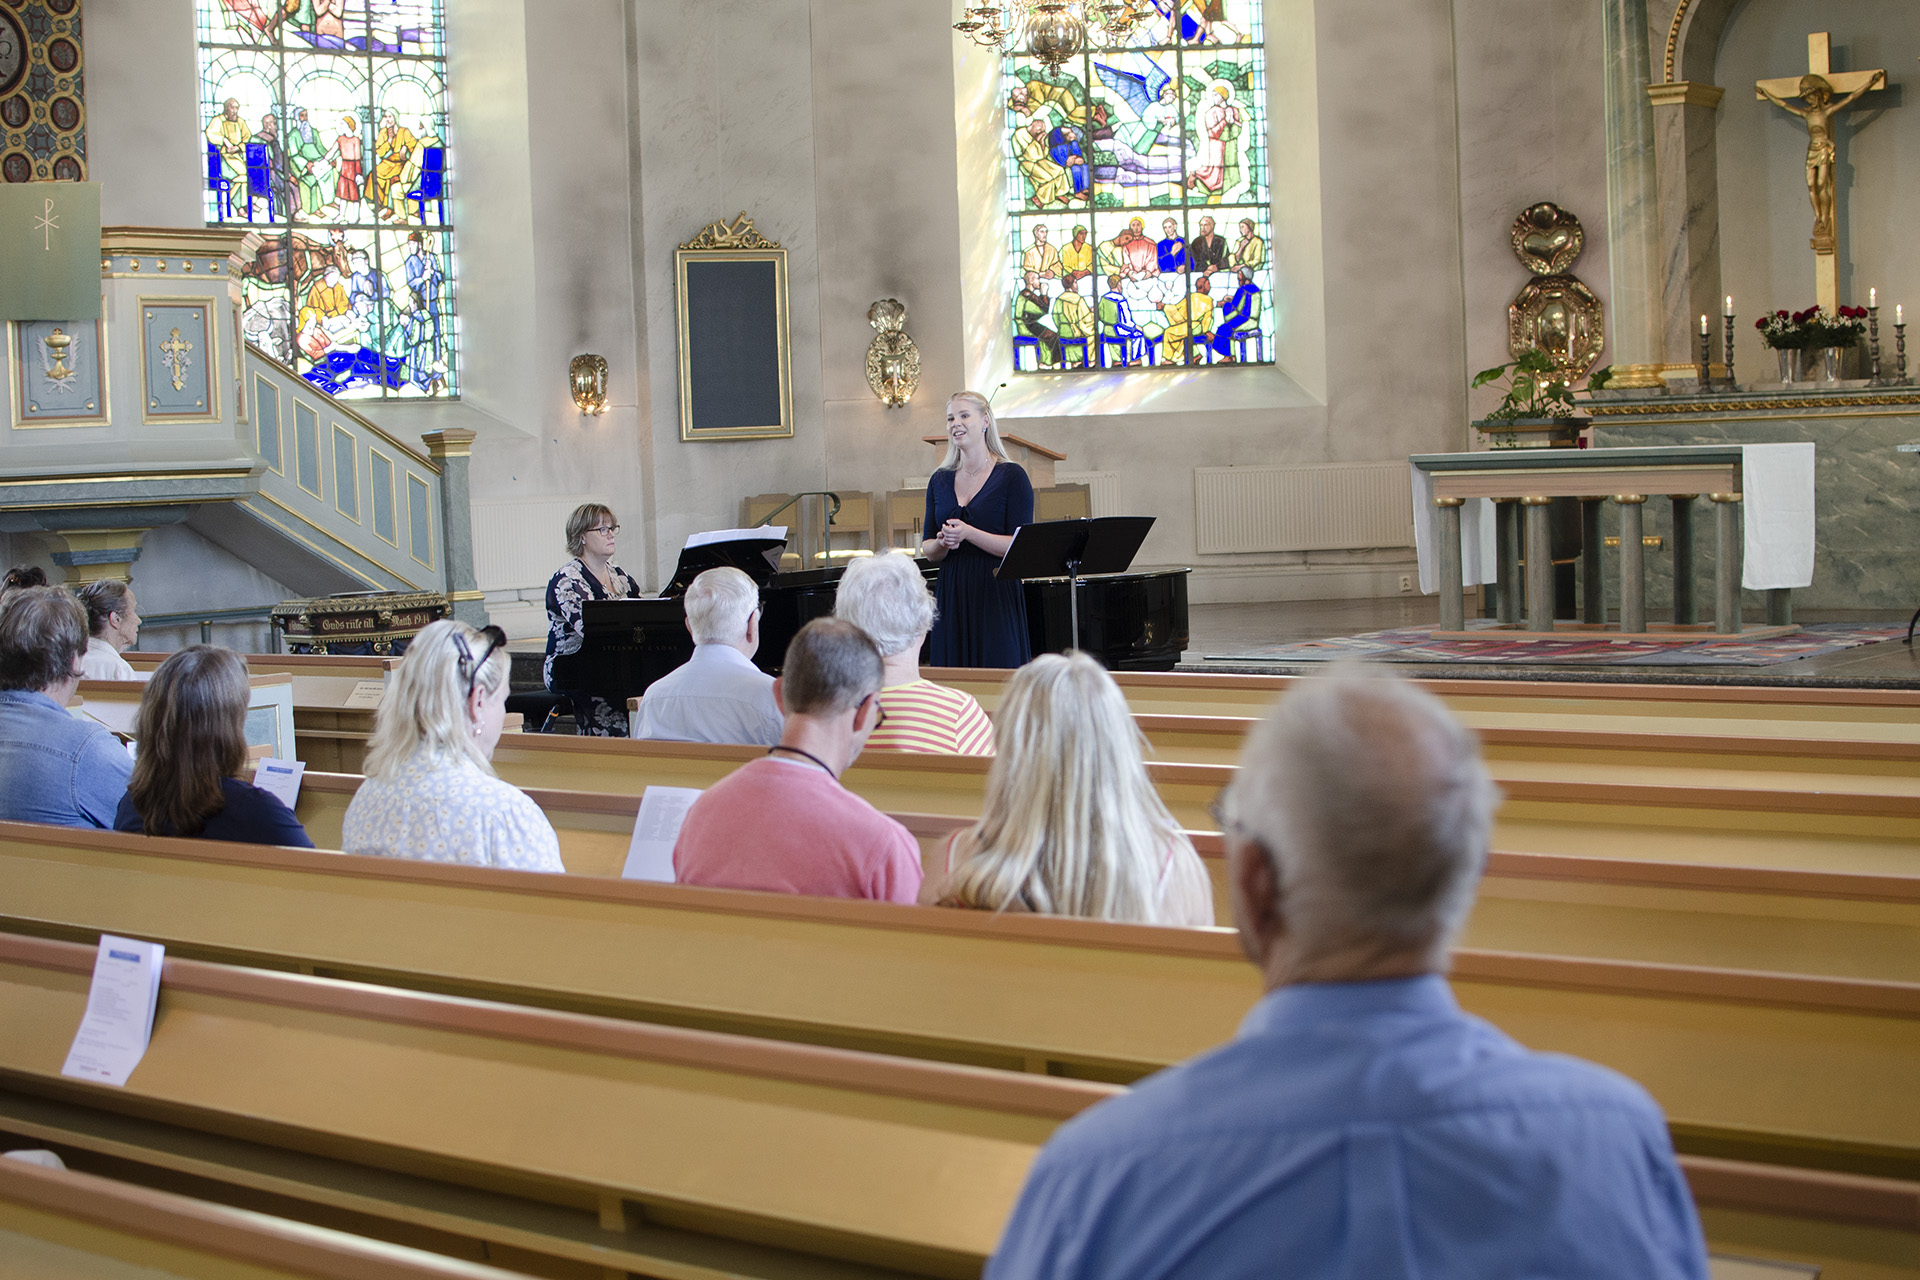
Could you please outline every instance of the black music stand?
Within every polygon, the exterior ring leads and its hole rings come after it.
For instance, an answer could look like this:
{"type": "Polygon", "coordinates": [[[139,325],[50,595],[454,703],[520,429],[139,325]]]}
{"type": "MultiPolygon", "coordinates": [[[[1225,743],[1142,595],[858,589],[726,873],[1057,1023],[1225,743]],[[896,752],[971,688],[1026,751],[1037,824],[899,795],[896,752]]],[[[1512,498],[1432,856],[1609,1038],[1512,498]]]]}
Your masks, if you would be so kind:
{"type": "Polygon", "coordinates": [[[662,598],[676,598],[683,595],[694,579],[701,573],[716,567],[733,567],[744,571],[761,587],[765,587],[776,573],[779,554],[786,545],[786,539],[763,533],[754,536],[745,536],[685,547],[680,554],[674,574],[661,594],[662,598]]]}
{"type": "Polygon", "coordinates": [[[1081,638],[1078,620],[1078,589],[1081,576],[1126,572],[1156,519],[1149,516],[1114,516],[1089,519],[1082,518],[1025,525],[1017,529],[1005,555],[995,570],[995,577],[1021,579],[1069,578],[1070,625],[1073,647],[1080,647],[1081,638]]]}

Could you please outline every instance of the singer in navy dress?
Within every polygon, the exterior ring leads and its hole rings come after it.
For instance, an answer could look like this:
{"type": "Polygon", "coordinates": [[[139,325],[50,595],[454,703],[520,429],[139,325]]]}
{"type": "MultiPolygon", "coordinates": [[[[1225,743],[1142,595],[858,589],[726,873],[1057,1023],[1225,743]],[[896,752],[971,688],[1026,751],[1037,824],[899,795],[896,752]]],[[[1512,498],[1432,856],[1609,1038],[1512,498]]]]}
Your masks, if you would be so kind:
{"type": "Polygon", "coordinates": [[[1022,582],[993,576],[1014,531],[1033,521],[1034,491],[1024,468],[1006,458],[984,399],[964,391],[949,401],[950,463],[934,473],[928,481],[922,552],[941,566],[934,589],[938,613],[929,641],[932,666],[1015,668],[1032,658],[1022,582]],[[972,490],[966,503],[959,502],[957,489],[964,486],[972,490]]]}

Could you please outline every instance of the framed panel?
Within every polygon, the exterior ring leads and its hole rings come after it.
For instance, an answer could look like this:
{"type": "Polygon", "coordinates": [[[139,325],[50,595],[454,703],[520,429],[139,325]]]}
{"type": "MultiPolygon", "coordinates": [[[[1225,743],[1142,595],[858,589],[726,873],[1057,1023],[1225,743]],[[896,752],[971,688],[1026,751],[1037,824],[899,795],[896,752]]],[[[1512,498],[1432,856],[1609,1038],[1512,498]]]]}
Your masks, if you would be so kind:
{"type": "Polygon", "coordinates": [[[219,421],[220,416],[217,338],[212,299],[206,298],[176,298],[144,297],[137,299],[140,311],[142,402],[144,423],[219,421]]]}
{"type": "Polygon", "coordinates": [[[716,222],[675,253],[675,266],[682,439],[686,441],[786,437],[793,435],[788,337],[787,263],[785,251],[753,230],[751,220],[741,217],[734,226],[716,222]]]}
{"type": "Polygon", "coordinates": [[[25,321],[9,323],[8,362],[13,428],[24,429],[110,425],[110,407],[105,386],[107,364],[106,331],[104,320],[69,322],[25,321]]]}
{"type": "Polygon", "coordinates": [[[284,476],[280,413],[279,388],[267,377],[256,375],[254,400],[257,423],[257,448],[260,455],[274,473],[284,476]]]}
{"type": "Polygon", "coordinates": [[[316,498],[323,500],[320,454],[316,410],[297,399],[294,404],[294,417],[296,441],[296,485],[316,498]]]}
{"type": "Polygon", "coordinates": [[[407,472],[409,529],[409,555],[430,570],[433,566],[431,489],[425,480],[412,472],[407,472]]]}
{"type": "Polygon", "coordinates": [[[359,503],[355,452],[356,442],[352,434],[337,423],[332,424],[333,468],[335,483],[335,509],[343,516],[359,524],[359,503]]]}
{"type": "MultiPolygon", "coordinates": [[[[237,305],[229,309],[232,331],[230,337],[233,365],[233,375],[236,386],[236,418],[238,423],[243,425],[248,422],[248,398],[245,393],[244,349],[242,336],[240,311],[237,305]]],[[[191,270],[192,263],[188,261],[187,266],[191,270]]]]}
{"type": "Polygon", "coordinates": [[[377,537],[398,549],[395,506],[394,465],[392,459],[378,450],[369,448],[369,498],[372,528],[377,537]]]}

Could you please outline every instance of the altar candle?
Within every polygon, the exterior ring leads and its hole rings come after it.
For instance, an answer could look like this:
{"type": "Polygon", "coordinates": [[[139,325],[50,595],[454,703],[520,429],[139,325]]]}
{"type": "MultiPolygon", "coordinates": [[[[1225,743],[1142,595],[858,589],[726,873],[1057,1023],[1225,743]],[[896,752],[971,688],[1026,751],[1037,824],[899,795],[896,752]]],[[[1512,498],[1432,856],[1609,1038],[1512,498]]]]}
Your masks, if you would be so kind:
{"type": "Polygon", "coordinates": [[[1877,309],[1877,289],[1870,287],[1869,302],[1869,308],[1877,309]]]}
{"type": "Polygon", "coordinates": [[[1903,308],[1902,305],[1896,304],[1896,324],[1904,324],[1903,308]]]}
{"type": "Polygon", "coordinates": [[[1731,319],[1734,315],[1733,300],[1729,294],[1725,298],[1724,317],[1731,319]]]}
{"type": "Polygon", "coordinates": [[[1700,332],[1703,337],[1709,335],[1709,324],[1707,315],[1703,314],[1700,318],[1700,332]]]}

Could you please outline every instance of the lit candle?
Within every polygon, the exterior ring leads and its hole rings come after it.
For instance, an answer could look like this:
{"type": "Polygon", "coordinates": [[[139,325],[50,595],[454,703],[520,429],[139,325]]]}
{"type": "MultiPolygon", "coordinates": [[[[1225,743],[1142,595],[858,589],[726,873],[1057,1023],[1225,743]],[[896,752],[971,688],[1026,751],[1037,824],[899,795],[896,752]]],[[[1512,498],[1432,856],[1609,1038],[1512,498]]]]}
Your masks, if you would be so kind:
{"type": "Polygon", "coordinates": [[[1700,331],[1702,336],[1708,336],[1709,332],[1709,323],[1708,318],[1704,313],[1700,318],[1700,331]]]}
{"type": "Polygon", "coordinates": [[[1896,324],[1904,324],[1903,306],[1896,304],[1896,324]]]}
{"type": "Polygon", "coordinates": [[[1725,298],[1724,316],[1730,319],[1734,316],[1733,300],[1729,294],[1725,298]]]}
{"type": "Polygon", "coordinates": [[[1869,302],[1869,307],[1877,310],[1877,289],[1870,287],[1869,302]]]}

